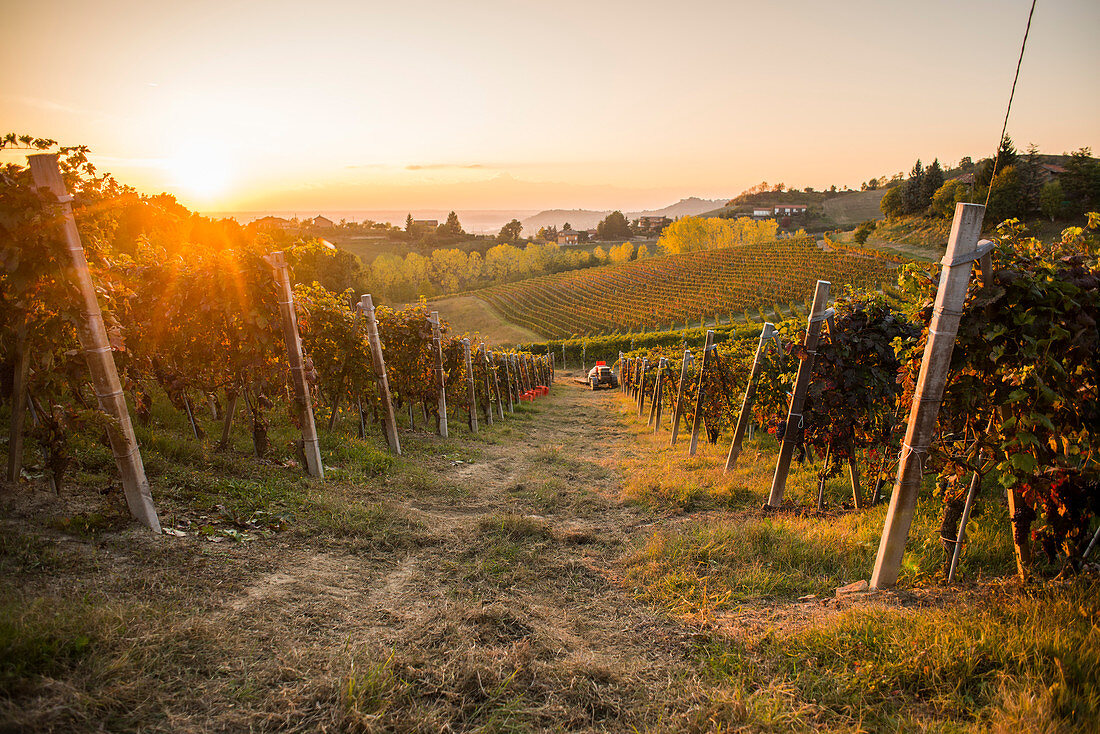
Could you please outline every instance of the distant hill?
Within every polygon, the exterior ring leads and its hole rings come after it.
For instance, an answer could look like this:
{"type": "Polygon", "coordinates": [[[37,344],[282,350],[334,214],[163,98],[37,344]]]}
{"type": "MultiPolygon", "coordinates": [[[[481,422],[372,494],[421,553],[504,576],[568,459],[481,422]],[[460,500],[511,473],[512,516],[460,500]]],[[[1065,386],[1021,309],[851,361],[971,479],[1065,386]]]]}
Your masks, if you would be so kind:
{"type": "MultiPolygon", "coordinates": [[[[543,227],[555,226],[559,228],[565,223],[569,223],[573,229],[587,229],[596,227],[612,210],[599,211],[578,209],[571,210],[556,209],[544,211],[522,220],[525,236],[531,236],[543,227]]],[[[725,203],[724,199],[704,199],[697,197],[688,197],[668,206],[659,209],[636,211],[623,211],[624,215],[631,220],[644,216],[665,216],[673,219],[684,216],[694,216],[711,210],[725,203]]]]}

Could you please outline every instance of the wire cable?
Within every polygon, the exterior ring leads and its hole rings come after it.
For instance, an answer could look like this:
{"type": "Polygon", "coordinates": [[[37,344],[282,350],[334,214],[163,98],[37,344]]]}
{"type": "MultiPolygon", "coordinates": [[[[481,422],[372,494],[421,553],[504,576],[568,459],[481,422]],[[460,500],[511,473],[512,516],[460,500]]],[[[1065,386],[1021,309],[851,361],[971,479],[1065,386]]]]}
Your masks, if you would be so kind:
{"type": "Polygon", "coordinates": [[[1001,145],[1004,140],[1012,104],[1024,53],[1033,15],[1037,0],[1032,0],[1032,2],[1016,68],[1014,79],[1011,90],[1001,135],[998,141],[996,152],[994,156],[992,175],[990,181],[984,206],[988,207],[992,188],[992,183],[993,179],[996,175],[999,161],[999,154],[1001,145]]]}

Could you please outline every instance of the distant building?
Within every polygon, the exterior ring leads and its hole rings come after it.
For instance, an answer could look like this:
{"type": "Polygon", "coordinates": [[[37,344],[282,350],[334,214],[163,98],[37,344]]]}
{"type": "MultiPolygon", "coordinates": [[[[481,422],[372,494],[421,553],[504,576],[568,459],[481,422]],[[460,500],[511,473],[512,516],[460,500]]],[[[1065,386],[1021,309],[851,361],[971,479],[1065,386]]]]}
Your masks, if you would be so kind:
{"type": "Polygon", "coordinates": [[[1061,175],[1066,173],[1067,169],[1062,166],[1055,164],[1040,164],[1039,169],[1039,176],[1042,183],[1046,183],[1058,179],[1061,175]]]}
{"type": "Polygon", "coordinates": [[[773,210],[771,206],[763,206],[757,205],[753,207],[753,212],[752,216],[758,218],[769,217],[773,216],[773,210]]]}
{"type": "Polygon", "coordinates": [[[414,227],[423,228],[433,230],[437,229],[439,224],[437,219],[430,219],[418,220],[414,219],[413,222],[414,227]]]}
{"type": "Polygon", "coordinates": [[[962,174],[950,180],[958,182],[959,184],[968,185],[973,185],[975,178],[973,172],[962,174]]]}
{"type": "Polygon", "coordinates": [[[297,228],[298,224],[296,222],[279,217],[271,216],[267,216],[255,220],[250,224],[263,228],[275,228],[283,230],[291,230],[297,228]]]}
{"type": "Polygon", "coordinates": [[[778,205],[774,207],[774,214],[777,216],[788,216],[805,214],[808,206],[800,204],[791,204],[789,205],[778,205]]]}
{"type": "Polygon", "coordinates": [[[334,222],[326,217],[319,215],[307,221],[314,227],[321,229],[330,229],[336,226],[334,222]]]}
{"type": "Polygon", "coordinates": [[[578,245],[582,240],[582,236],[587,241],[587,234],[588,233],[570,229],[560,231],[557,236],[557,244],[562,245],[578,245]]]}
{"type": "Polygon", "coordinates": [[[637,227],[639,234],[650,236],[655,236],[660,234],[665,228],[671,224],[673,220],[664,216],[643,216],[639,218],[637,227]]]}
{"type": "Polygon", "coordinates": [[[586,235],[586,241],[593,242],[597,240],[598,232],[599,231],[595,228],[585,230],[584,234],[586,235]]]}

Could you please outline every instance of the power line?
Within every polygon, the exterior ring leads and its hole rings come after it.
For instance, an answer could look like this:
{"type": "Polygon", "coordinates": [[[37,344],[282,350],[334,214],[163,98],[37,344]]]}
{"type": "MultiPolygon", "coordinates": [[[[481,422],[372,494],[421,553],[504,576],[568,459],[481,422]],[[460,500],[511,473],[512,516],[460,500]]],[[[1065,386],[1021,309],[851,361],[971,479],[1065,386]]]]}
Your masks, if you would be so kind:
{"type": "Polygon", "coordinates": [[[992,179],[996,176],[999,159],[999,151],[1007,130],[1007,126],[1020,70],[1033,15],[1037,0],[1032,0],[1027,23],[1019,55],[1013,83],[1011,90],[1001,135],[998,141],[994,159],[992,175],[990,181],[984,206],[988,207],[992,188],[992,179]]]}

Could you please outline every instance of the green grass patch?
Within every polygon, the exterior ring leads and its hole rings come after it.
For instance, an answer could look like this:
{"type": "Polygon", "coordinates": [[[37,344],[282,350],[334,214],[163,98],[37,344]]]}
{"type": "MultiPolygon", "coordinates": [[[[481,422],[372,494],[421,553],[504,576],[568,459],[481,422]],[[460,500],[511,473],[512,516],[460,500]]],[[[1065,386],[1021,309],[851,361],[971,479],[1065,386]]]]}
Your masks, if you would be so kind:
{"type": "Polygon", "coordinates": [[[697,651],[710,680],[743,693],[748,704],[737,723],[776,724],[775,711],[801,712],[802,723],[820,728],[883,731],[926,729],[955,731],[964,723],[978,730],[1021,731],[1090,731],[1100,717],[1100,590],[1096,580],[1082,578],[1072,584],[996,593],[979,601],[942,609],[859,609],[841,614],[815,626],[790,632],[771,632],[753,641],[713,637],[697,651]]]}

